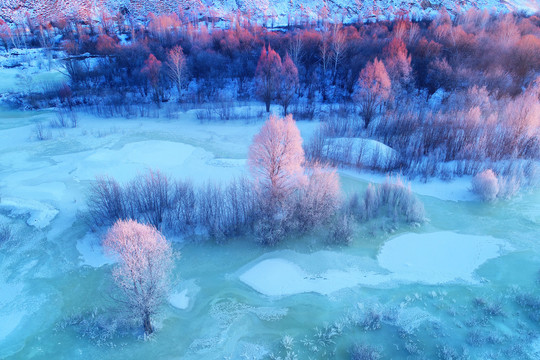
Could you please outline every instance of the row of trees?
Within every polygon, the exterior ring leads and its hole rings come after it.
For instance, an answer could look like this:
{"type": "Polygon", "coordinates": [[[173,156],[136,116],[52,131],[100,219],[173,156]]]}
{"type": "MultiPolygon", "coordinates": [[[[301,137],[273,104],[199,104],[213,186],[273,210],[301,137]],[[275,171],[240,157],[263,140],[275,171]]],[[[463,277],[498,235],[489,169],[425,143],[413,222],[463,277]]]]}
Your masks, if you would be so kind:
{"type": "MultiPolygon", "coordinates": [[[[216,99],[227,88],[232,99],[251,99],[255,94],[267,103],[281,98],[285,106],[295,99],[333,101],[352,101],[356,92],[363,96],[362,113],[367,120],[379,105],[372,97],[367,101],[362,93],[371,72],[379,75],[382,88],[380,100],[384,103],[406,90],[413,95],[412,89],[425,89],[430,94],[441,88],[447,91],[467,88],[475,84],[498,94],[515,96],[533,80],[532,76],[540,69],[537,53],[540,49],[538,18],[514,15],[491,15],[485,12],[471,10],[452,19],[443,11],[435,20],[415,22],[405,19],[367,24],[327,24],[317,27],[299,27],[285,31],[273,31],[249,22],[233,21],[228,28],[211,28],[171,19],[166,15],[150,18],[147,24],[131,28],[124,25],[121,20],[105,22],[98,26],[75,24],[50,24],[33,27],[33,46],[53,47],[60,46],[70,55],[65,61],[75,96],[103,93],[131,93],[158,101],[174,96],[190,102],[216,99]],[[143,70],[151,55],[163,65],[153,74],[143,70]],[[162,95],[156,98],[154,88],[158,86],[162,95]],[[388,80],[384,77],[381,64],[385,69],[388,80]],[[98,59],[91,61],[84,53],[98,59]],[[279,89],[280,84],[290,88],[279,89]],[[108,23],[119,24],[111,28],[108,23]],[[364,79],[359,81],[361,71],[364,79]]],[[[16,33],[4,31],[3,38],[10,44],[18,38],[16,33]]]]}

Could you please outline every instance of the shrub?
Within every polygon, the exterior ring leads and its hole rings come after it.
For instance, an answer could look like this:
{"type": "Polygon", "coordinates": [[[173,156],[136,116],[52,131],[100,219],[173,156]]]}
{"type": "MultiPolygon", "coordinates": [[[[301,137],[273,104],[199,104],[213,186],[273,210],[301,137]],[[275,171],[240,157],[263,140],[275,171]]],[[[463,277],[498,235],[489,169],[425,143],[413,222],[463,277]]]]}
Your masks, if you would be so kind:
{"type": "Polygon", "coordinates": [[[307,169],[307,185],[300,188],[298,201],[295,210],[295,215],[299,231],[306,232],[318,225],[326,223],[336,212],[340,203],[340,192],[339,179],[335,169],[316,163],[307,169]]]}
{"type": "Polygon", "coordinates": [[[142,219],[144,223],[151,224],[158,229],[163,221],[165,213],[170,207],[170,187],[168,178],[158,170],[156,171],[150,170],[145,174],[138,175],[129,185],[127,192],[129,197],[129,201],[133,204],[137,214],[137,218],[142,219]]]}
{"type": "Polygon", "coordinates": [[[167,215],[167,223],[169,228],[179,233],[191,232],[195,227],[197,223],[197,202],[196,193],[193,184],[187,181],[177,181],[172,185],[171,198],[171,203],[170,210],[167,215]]]}
{"type": "Polygon", "coordinates": [[[414,194],[409,186],[405,186],[399,177],[394,180],[388,178],[385,183],[378,185],[369,184],[364,195],[363,201],[359,201],[357,197],[350,200],[348,206],[350,211],[362,220],[369,220],[379,216],[386,216],[396,221],[402,219],[409,223],[421,223],[425,221],[425,213],[424,206],[414,194]]]}
{"type": "Polygon", "coordinates": [[[472,191],[476,194],[480,196],[483,201],[494,201],[499,193],[499,182],[494,172],[490,169],[481,172],[474,176],[472,180],[472,191]]]}
{"type": "Polygon", "coordinates": [[[52,138],[52,135],[50,130],[46,129],[45,128],[41,122],[37,122],[34,128],[34,134],[37,140],[43,141],[44,140],[48,140],[52,138]]]}
{"type": "Polygon", "coordinates": [[[351,356],[350,359],[353,360],[377,360],[382,358],[381,351],[377,348],[369,345],[363,344],[355,344],[350,351],[351,356]]]}
{"type": "Polygon", "coordinates": [[[115,179],[106,176],[104,177],[98,177],[94,183],[92,183],[87,200],[88,213],[91,221],[94,226],[111,225],[117,220],[126,218],[128,215],[128,205],[125,191],[115,179]]]}
{"type": "Polygon", "coordinates": [[[347,215],[337,215],[334,219],[330,225],[330,231],[329,236],[327,242],[331,244],[339,244],[348,245],[352,243],[354,232],[352,224],[353,220],[351,216],[347,215]]]}

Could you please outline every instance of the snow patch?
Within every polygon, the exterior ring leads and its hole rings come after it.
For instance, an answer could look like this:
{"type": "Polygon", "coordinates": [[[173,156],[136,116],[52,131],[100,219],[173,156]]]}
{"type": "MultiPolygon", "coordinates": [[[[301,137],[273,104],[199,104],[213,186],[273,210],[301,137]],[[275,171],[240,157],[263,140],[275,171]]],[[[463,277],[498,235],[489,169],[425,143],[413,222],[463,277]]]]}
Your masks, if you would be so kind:
{"type": "MultiPolygon", "coordinates": [[[[270,296],[284,296],[312,292],[327,295],[342,289],[353,287],[360,284],[369,285],[377,285],[384,281],[383,275],[368,271],[361,271],[355,268],[343,269],[327,269],[320,273],[316,273],[308,272],[293,262],[282,258],[269,258],[261,261],[240,275],[239,279],[246,284],[262,294],[270,296]]],[[[316,253],[313,257],[318,257],[316,253]]]]}
{"type": "Polygon", "coordinates": [[[260,293],[269,296],[286,296],[304,293],[316,293],[328,295],[340,290],[357,286],[380,287],[394,287],[404,283],[422,283],[431,285],[456,282],[479,283],[474,271],[488,260],[498,257],[502,250],[512,250],[506,242],[489,236],[464,235],[451,232],[439,232],[428,234],[408,234],[399,236],[390,240],[383,245],[377,259],[379,265],[375,270],[366,257],[352,257],[354,265],[348,260],[341,264],[343,257],[340,253],[322,251],[304,255],[293,252],[281,252],[263,256],[252,266],[239,275],[239,280],[260,293]]]}
{"type": "Polygon", "coordinates": [[[95,235],[87,234],[86,236],[78,240],[76,246],[77,249],[81,255],[82,259],[81,265],[86,265],[97,268],[105,265],[114,263],[114,260],[104,254],[103,249],[98,238],[95,235]]]}
{"type": "Polygon", "coordinates": [[[170,304],[176,308],[184,310],[188,308],[189,307],[190,299],[187,295],[188,293],[188,289],[184,289],[183,291],[176,293],[171,294],[169,298],[169,300],[170,304]]]}
{"type": "Polygon", "coordinates": [[[38,229],[43,229],[50,225],[50,222],[55,218],[59,211],[49,204],[33,200],[11,197],[2,197],[0,200],[0,209],[11,211],[11,215],[15,216],[28,215],[27,224],[38,229]]]}
{"type": "Polygon", "coordinates": [[[395,279],[400,281],[433,284],[439,284],[457,281],[463,281],[471,283],[477,283],[474,274],[475,270],[487,260],[498,257],[501,250],[508,246],[504,241],[488,236],[478,236],[459,234],[452,232],[438,232],[426,234],[406,234],[394,238],[384,244],[378,256],[380,266],[392,272],[395,279]]]}

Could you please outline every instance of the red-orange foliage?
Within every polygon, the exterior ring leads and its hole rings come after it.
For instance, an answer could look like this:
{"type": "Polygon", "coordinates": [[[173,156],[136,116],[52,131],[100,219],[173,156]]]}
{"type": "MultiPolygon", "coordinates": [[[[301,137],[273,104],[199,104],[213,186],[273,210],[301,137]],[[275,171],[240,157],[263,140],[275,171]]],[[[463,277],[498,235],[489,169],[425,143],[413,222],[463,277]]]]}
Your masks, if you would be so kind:
{"type": "Polygon", "coordinates": [[[408,82],[411,78],[411,74],[412,70],[411,65],[411,58],[408,54],[406,46],[402,39],[398,38],[393,38],[387,46],[383,49],[383,53],[385,65],[392,82],[408,82]]]}
{"type": "Polygon", "coordinates": [[[103,34],[98,37],[96,45],[96,49],[99,54],[104,55],[111,55],[117,52],[119,47],[116,41],[111,37],[105,34],[103,34]]]}
{"type": "Polygon", "coordinates": [[[153,54],[150,54],[148,58],[144,63],[145,64],[141,71],[147,78],[153,87],[156,88],[159,83],[159,78],[162,62],[157,59],[153,54]]]}
{"type": "Polygon", "coordinates": [[[364,69],[360,73],[357,84],[357,91],[355,95],[356,100],[360,103],[365,124],[366,129],[376,112],[378,107],[382,105],[390,96],[391,86],[391,82],[383,62],[376,58],[373,62],[368,63],[364,69]]]}
{"type": "Polygon", "coordinates": [[[258,90],[259,95],[261,96],[266,105],[266,111],[269,112],[271,101],[276,97],[279,86],[279,84],[281,73],[281,58],[269,45],[268,49],[263,47],[256,69],[256,74],[258,90]]]}

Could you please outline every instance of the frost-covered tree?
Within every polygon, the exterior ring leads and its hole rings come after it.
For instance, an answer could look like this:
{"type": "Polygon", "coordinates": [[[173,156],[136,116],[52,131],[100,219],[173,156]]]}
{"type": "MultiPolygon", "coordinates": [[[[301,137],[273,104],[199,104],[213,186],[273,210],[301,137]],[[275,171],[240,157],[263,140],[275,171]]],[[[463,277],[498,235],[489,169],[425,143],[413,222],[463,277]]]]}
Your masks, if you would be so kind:
{"type": "Polygon", "coordinates": [[[499,183],[498,179],[496,175],[490,168],[479,173],[473,177],[472,182],[472,191],[481,197],[483,201],[491,201],[495,200],[499,192],[499,183]]]}
{"type": "Polygon", "coordinates": [[[280,84],[279,96],[279,100],[283,108],[284,115],[287,115],[288,106],[289,106],[294,98],[299,82],[298,74],[298,70],[296,66],[289,55],[287,54],[284,59],[282,63],[282,74],[280,84]]]}
{"type": "Polygon", "coordinates": [[[384,64],[384,63],[376,58],[373,62],[369,62],[361,71],[357,82],[357,87],[355,95],[355,99],[360,105],[361,109],[361,113],[363,117],[366,129],[374,116],[378,108],[383,105],[385,101],[389,99],[391,91],[391,82],[384,64]]]}
{"type": "Polygon", "coordinates": [[[151,226],[141,224],[133,220],[118,220],[107,233],[103,243],[106,252],[118,258],[118,263],[113,270],[113,277],[116,284],[124,296],[119,299],[135,316],[139,316],[142,321],[146,336],[151,334],[154,330],[151,320],[153,315],[157,313],[160,306],[166,298],[170,287],[170,278],[173,266],[173,252],[171,246],[159,231],[151,226]]]}
{"type": "Polygon", "coordinates": [[[282,68],[280,56],[269,46],[267,49],[263,46],[256,69],[256,73],[257,91],[259,95],[265,103],[267,112],[269,112],[272,100],[276,98],[281,78],[281,72],[282,68]]]}
{"type": "Polygon", "coordinates": [[[183,86],[184,81],[186,76],[186,60],[183,51],[182,47],[178,45],[171,49],[168,54],[168,58],[166,63],[169,77],[176,87],[179,95],[179,99],[180,101],[180,96],[183,86]]]}
{"type": "Polygon", "coordinates": [[[291,215],[294,204],[293,193],[304,184],[305,180],[303,165],[304,161],[304,154],[300,133],[291,115],[283,119],[271,115],[269,119],[254,138],[248,154],[248,164],[255,181],[257,192],[258,221],[256,225],[257,236],[261,243],[272,246],[283,238],[286,224],[291,215]]]}
{"type": "Polygon", "coordinates": [[[287,198],[304,180],[303,170],[304,154],[300,133],[291,115],[281,119],[271,114],[268,120],[262,127],[259,133],[254,136],[253,142],[249,149],[248,160],[249,168],[259,189],[273,200],[280,202],[287,198]]]}

